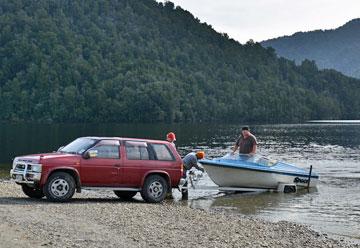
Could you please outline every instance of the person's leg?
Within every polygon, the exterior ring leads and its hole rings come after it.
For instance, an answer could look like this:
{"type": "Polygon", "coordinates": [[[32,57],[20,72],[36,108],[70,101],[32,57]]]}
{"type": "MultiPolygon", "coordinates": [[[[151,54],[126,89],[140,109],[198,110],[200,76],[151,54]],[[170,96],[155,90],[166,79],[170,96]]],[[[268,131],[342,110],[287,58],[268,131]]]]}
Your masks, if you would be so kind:
{"type": "Polygon", "coordinates": [[[185,179],[185,182],[181,191],[182,195],[182,199],[187,200],[188,198],[188,187],[187,172],[185,169],[183,172],[183,174],[182,178],[185,179]]]}

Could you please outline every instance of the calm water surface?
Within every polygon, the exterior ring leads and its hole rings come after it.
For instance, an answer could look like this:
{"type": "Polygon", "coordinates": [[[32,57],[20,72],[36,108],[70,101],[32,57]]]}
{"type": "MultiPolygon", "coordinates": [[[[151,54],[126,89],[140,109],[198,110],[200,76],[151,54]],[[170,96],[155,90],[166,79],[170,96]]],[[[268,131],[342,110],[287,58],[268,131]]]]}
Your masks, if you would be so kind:
{"type": "MultiPolygon", "coordinates": [[[[312,165],[314,169],[320,176],[320,181],[317,189],[310,192],[303,191],[292,194],[270,193],[254,193],[225,195],[216,191],[193,190],[189,196],[189,200],[184,203],[194,208],[211,209],[234,212],[275,221],[285,220],[308,225],[318,231],[342,237],[350,237],[360,244],[360,125],[306,124],[304,125],[255,125],[251,127],[259,142],[258,153],[271,158],[285,161],[306,168],[312,165]]],[[[218,157],[228,153],[239,133],[240,126],[230,125],[155,125],[145,124],[123,125],[107,124],[87,125],[65,124],[51,125],[27,124],[15,124],[1,123],[0,128],[0,164],[10,164],[12,158],[18,155],[55,150],[61,146],[80,136],[119,136],[163,139],[168,131],[174,131],[177,135],[177,146],[181,155],[185,155],[189,151],[201,149],[205,151],[208,158],[218,157]]],[[[199,185],[214,185],[206,175],[199,181],[199,185]]]]}

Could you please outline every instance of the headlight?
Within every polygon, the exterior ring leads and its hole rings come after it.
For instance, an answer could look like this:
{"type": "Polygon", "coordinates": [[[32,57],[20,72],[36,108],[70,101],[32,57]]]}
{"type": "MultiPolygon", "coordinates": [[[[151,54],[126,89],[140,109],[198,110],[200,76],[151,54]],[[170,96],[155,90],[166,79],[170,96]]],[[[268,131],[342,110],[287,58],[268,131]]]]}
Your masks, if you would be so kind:
{"type": "Polygon", "coordinates": [[[15,169],[15,167],[18,161],[18,158],[15,157],[13,161],[12,168],[15,169]]]}
{"type": "Polygon", "coordinates": [[[32,164],[31,167],[31,171],[36,172],[42,173],[40,172],[42,172],[42,165],[40,164],[32,164]]]}

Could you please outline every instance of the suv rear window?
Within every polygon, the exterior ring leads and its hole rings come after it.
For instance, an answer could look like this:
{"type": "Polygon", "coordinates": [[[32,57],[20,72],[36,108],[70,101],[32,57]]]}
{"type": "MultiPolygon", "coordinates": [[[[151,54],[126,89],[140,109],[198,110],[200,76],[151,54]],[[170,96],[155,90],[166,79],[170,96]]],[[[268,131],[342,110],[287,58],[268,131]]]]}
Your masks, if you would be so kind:
{"type": "Polygon", "coordinates": [[[125,143],[126,153],[127,159],[132,160],[148,160],[150,159],[149,154],[148,147],[146,142],[138,141],[126,141],[125,143]]]}
{"type": "Polygon", "coordinates": [[[158,160],[172,161],[175,160],[172,154],[169,150],[167,146],[163,144],[151,144],[158,160]]]}

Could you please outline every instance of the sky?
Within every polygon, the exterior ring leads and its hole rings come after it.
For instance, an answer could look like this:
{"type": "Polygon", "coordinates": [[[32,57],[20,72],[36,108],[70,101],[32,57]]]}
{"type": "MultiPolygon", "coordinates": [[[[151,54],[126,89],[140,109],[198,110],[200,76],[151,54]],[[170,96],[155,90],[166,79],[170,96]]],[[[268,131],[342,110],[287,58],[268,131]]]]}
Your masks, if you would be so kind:
{"type": "Polygon", "coordinates": [[[208,23],[218,32],[226,33],[232,38],[242,43],[244,43],[251,39],[258,42],[264,40],[292,34],[301,31],[309,31],[323,29],[333,29],[338,27],[355,18],[360,18],[360,0],[171,0],[176,6],[180,6],[190,12],[202,22],[208,23]]]}

